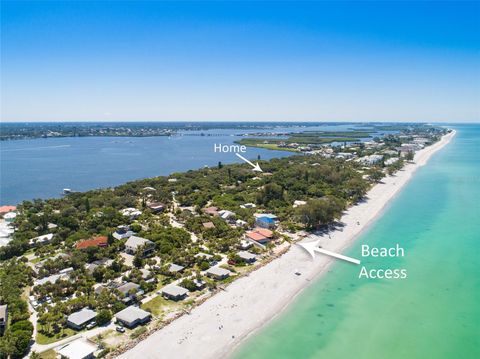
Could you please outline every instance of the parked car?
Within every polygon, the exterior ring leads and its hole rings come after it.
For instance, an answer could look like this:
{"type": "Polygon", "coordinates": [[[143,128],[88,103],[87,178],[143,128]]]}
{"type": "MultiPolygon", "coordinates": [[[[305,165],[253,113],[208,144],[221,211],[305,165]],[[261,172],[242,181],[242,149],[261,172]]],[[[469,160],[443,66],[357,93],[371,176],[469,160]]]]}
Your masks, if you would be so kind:
{"type": "Polygon", "coordinates": [[[125,328],[121,326],[117,326],[116,329],[116,331],[120,333],[124,333],[125,332],[125,328]]]}
{"type": "Polygon", "coordinates": [[[95,327],[96,326],[96,322],[94,321],[90,323],[86,326],[87,331],[88,330],[89,330],[95,327]]]}

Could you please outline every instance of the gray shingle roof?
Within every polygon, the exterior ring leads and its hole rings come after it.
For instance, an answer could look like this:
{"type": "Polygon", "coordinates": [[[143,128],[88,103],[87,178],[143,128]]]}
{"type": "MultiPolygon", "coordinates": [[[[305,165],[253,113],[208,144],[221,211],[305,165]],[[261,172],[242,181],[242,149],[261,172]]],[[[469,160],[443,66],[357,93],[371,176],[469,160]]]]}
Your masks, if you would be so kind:
{"type": "Polygon", "coordinates": [[[130,306],[115,314],[116,318],[125,322],[130,323],[134,322],[136,320],[144,320],[150,316],[152,315],[150,313],[135,306],[130,306]]]}
{"type": "Polygon", "coordinates": [[[96,312],[88,308],[84,308],[81,310],[76,312],[69,315],[67,319],[70,322],[76,325],[80,326],[91,320],[95,318],[97,314],[96,312]]]}
{"type": "Polygon", "coordinates": [[[166,294],[170,296],[182,296],[187,294],[188,292],[189,291],[185,288],[175,285],[171,284],[173,285],[168,285],[162,288],[162,294],[166,294]]]}
{"type": "Polygon", "coordinates": [[[117,288],[120,292],[124,294],[128,294],[129,293],[131,289],[136,289],[134,290],[138,291],[140,287],[138,284],[130,282],[129,282],[122,285],[117,288]]]}
{"type": "Polygon", "coordinates": [[[178,272],[184,269],[184,267],[180,265],[172,263],[169,267],[169,272],[178,272]]]}
{"type": "Polygon", "coordinates": [[[229,274],[232,273],[228,270],[220,267],[212,267],[206,271],[208,272],[206,273],[211,274],[217,276],[231,275],[229,274]]]}
{"type": "Polygon", "coordinates": [[[129,247],[135,248],[135,249],[146,244],[151,245],[153,244],[153,242],[145,238],[140,237],[136,236],[132,236],[126,241],[125,245],[129,247]]]}

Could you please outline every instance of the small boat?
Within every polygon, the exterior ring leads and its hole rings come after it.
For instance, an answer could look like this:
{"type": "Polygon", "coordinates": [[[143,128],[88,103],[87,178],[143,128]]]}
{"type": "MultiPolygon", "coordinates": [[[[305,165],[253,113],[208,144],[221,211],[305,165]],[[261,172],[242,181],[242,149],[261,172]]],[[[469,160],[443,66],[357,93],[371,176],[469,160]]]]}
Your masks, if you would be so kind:
{"type": "Polygon", "coordinates": [[[64,195],[72,193],[72,190],[68,188],[64,188],[63,190],[63,194],[66,194],[64,195]]]}

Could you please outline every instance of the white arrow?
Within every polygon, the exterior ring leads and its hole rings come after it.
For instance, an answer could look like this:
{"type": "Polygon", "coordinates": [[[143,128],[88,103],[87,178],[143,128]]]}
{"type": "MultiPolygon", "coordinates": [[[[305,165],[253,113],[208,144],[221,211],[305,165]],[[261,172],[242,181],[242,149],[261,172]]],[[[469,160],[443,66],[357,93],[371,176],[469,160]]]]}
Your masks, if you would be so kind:
{"type": "Polygon", "coordinates": [[[238,153],[235,153],[236,155],[244,161],[249,164],[253,167],[253,171],[263,172],[263,171],[260,167],[258,163],[254,164],[248,160],[238,153]]]}
{"type": "Polygon", "coordinates": [[[360,264],[360,260],[346,256],[333,252],[318,247],[319,241],[314,241],[312,242],[302,243],[298,243],[301,247],[305,249],[312,257],[312,260],[315,256],[315,252],[323,253],[324,254],[340,259],[356,264],[360,264]]]}

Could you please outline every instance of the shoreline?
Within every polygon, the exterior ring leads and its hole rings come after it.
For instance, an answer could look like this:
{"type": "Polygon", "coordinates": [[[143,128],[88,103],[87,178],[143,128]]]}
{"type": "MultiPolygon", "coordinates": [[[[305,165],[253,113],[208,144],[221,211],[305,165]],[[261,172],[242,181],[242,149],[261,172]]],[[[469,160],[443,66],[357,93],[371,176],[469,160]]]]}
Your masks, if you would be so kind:
{"type": "MultiPolygon", "coordinates": [[[[284,255],[253,272],[249,276],[236,280],[223,291],[210,298],[203,304],[193,309],[189,315],[182,316],[160,330],[153,333],[134,347],[119,356],[121,358],[157,358],[161,355],[175,357],[182,352],[182,358],[223,358],[229,356],[252,335],[284,311],[304,289],[315,281],[321,279],[335,260],[326,256],[318,256],[313,260],[306,260],[308,255],[298,245],[292,245],[284,255]],[[294,275],[297,270],[301,272],[301,276],[294,275]]],[[[410,180],[417,169],[426,164],[431,156],[446,145],[456,135],[454,130],[434,144],[416,153],[414,163],[408,164],[394,176],[385,177],[382,183],[376,185],[367,193],[367,200],[348,209],[341,218],[341,222],[345,224],[343,228],[330,233],[330,238],[312,234],[305,241],[320,240],[321,247],[341,253],[354,242],[384,211],[390,202],[410,180]]]]}

